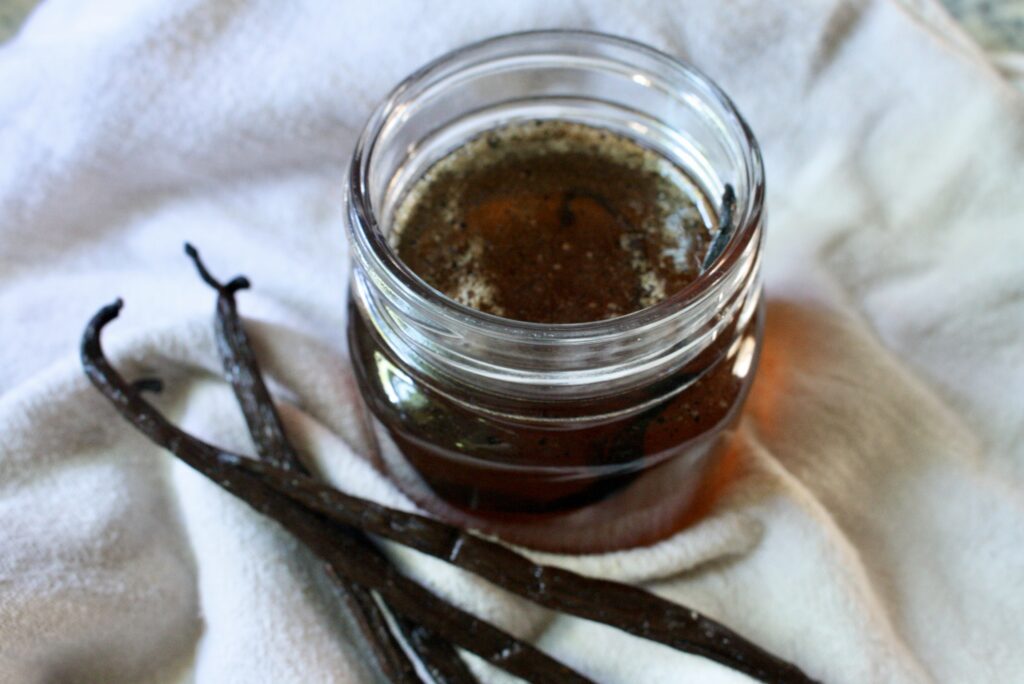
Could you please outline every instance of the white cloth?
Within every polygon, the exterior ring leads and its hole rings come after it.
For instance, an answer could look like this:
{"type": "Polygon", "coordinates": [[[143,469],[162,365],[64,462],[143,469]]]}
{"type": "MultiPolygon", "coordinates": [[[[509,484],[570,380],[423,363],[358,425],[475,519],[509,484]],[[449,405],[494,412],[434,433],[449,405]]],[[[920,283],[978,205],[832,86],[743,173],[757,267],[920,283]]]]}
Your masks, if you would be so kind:
{"type": "MultiPolygon", "coordinates": [[[[1024,210],[1024,103],[933,2],[688,2],[338,3],[52,0],[0,52],[0,614],[0,682],[372,682],[313,565],[274,526],[143,440],[88,386],[75,349],[88,316],[119,294],[126,298],[125,312],[107,331],[108,350],[127,375],[154,372],[169,382],[159,404],[185,427],[225,446],[251,451],[241,417],[219,372],[211,331],[213,297],[180,253],[183,239],[195,241],[218,274],[247,273],[256,285],[239,300],[284,407],[289,430],[343,488],[399,505],[409,505],[367,462],[343,343],[347,258],[340,209],[345,166],[356,134],[372,106],[405,74],[451,47],[498,32],[556,26],[607,30],[654,44],[697,64],[731,94],[761,140],[766,160],[770,210],[766,265],[768,327],[762,367],[743,424],[743,475],[710,518],[654,547],[602,556],[554,559],[589,573],[638,582],[709,613],[827,682],[1010,682],[1024,677],[1024,210]]],[[[742,675],[592,623],[553,615],[435,562],[398,551],[397,557],[433,588],[514,630],[600,682],[746,681],[742,675]]]]}

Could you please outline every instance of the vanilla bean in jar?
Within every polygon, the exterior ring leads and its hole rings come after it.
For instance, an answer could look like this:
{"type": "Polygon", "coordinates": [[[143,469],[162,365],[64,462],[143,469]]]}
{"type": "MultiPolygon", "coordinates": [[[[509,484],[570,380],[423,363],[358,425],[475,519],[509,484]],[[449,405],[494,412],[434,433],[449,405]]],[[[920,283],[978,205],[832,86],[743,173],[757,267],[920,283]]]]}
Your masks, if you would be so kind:
{"type": "Polygon", "coordinates": [[[350,352],[384,463],[400,487],[433,512],[542,549],[586,551],[646,542],[671,531],[699,495],[743,404],[756,364],[761,322],[759,263],[763,185],[756,143],[726,97],[698,73],[644,46],[597,34],[542,32],[498,38],[461,50],[423,70],[396,91],[371,120],[354,157],[349,189],[349,225],[354,261],[349,327],[350,352]],[[723,212],[719,199],[735,189],[735,207],[723,212]]]}

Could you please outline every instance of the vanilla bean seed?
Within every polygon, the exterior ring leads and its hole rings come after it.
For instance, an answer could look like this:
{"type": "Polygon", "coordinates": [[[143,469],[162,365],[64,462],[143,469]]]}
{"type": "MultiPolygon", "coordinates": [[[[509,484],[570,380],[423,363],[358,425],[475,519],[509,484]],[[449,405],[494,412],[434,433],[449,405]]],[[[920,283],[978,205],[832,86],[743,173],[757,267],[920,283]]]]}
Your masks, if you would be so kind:
{"type": "Polygon", "coordinates": [[[385,601],[405,617],[512,674],[531,682],[583,684],[591,681],[532,646],[446,602],[399,572],[382,557],[369,553],[349,536],[338,532],[338,527],[267,486],[257,476],[235,467],[244,457],[221,450],[186,433],[167,421],[141,394],[116,371],[105,357],[100,342],[100,332],[105,325],[118,316],[123,303],[119,300],[96,313],[84,331],[81,346],[83,368],[93,384],[136,429],[192,467],[261,512],[276,520],[325,561],[328,570],[378,592],[385,601]]]}

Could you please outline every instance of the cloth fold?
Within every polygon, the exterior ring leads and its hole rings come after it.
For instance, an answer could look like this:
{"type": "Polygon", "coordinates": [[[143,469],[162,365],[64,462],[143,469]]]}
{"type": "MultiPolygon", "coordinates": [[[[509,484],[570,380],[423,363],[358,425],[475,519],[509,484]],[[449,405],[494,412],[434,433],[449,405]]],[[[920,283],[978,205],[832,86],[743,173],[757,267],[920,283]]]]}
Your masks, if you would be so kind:
{"type": "MultiPolygon", "coordinates": [[[[245,425],[220,372],[212,334],[213,296],[180,252],[192,240],[218,275],[244,271],[255,283],[238,301],[293,438],[337,487],[399,507],[414,506],[374,469],[344,343],[347,255],[342,226],[341,189],[354,138],[373,105],[407,73],[450,48],[500,32],[556,26],[604,30],[644,41],[693,62],[731,94],[762,143],[768,179],[769,226],[765,262],[768,320],[762,364],[740,430],[742,475],[708,518],[653,547],[592,556],[542,556],[588,574],[635,582],[706,612],[826,682],[1014,682],[1024,669],[1024,409],[1024,195],[1017,186],[1024,163],[1024,100],[932,0],[823,0],[819,2],[448,2],[440,6],[382,0],[372,3],[55,0],[43,4],[0,53],[0,316],[5,334],[0,363],[0,682],[372,682],[376,678],[318,572],[288,535],[134,434],[89,386],[75,357],[79,334],[94,310],[121,294],[127,307],[105,335],[112,359],[129,375],[160,375],[168,385],[158,404],[185,428],[227,448],[252,451],[245,425]]],[[[445,564],[388,545],[401,567],[446,597],[522,636],[599,682],[747,681],[713,663],[533,606],[445,564]]],[[[509,679],[470,656],[484,682],[509,679]]]]}

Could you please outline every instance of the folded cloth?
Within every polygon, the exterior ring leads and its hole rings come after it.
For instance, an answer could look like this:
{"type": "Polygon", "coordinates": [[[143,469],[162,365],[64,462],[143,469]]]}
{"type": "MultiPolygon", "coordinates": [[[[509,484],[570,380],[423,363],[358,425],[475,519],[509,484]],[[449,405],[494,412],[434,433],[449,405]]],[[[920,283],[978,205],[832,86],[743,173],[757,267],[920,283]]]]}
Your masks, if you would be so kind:
{"type": "MultiPolygon", "coordinates": [[[[91,313],[121,294],[125,311],[105,335],[112,358],[129,377],[155,373],[167,381],[160,407],[187,429],[225,447],[252,452],[242,418],[220,373],[210,321],[214,297],[180,253],[183,240],[196,241],[213,269],[226,277],[243,270],[256,285],[239,300],[292,437],[337,487],[403,508],[413,505],[372,467],[344,345],[347,262],[340,203],[346,160],[368,111],[401,76],[452,47],[499,32],[545,27],[578,27],[624,34],[692,61],[731,93],[763,144],[771,212],[765,266],[769,318],[761,369],[741,427],[742,475],[708,518],[655,546],[601,555],[544,558],[589,574],[633,582],[700,609],[827,682],[1013,682],[1024,670],[1024,241],[1024,102],[932,1],[664,2],[369,3],[53,0],[42,5],[0,55],[0,399],[0,682],[371,682],[377,678],[315,565],[284,532],[139,437],[90,387],[75,358],[77,340],[91,313]]],[[[552,614],[439,562],[389,546],[397,562],[433,590],[528,639],[599,682],[745,681],[743,675],[593,623],[552,614]]],[[[470,657],[485,682],[507,678],[470,657]]]]}

